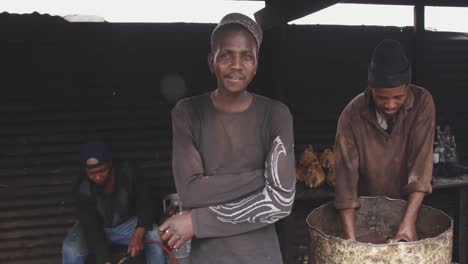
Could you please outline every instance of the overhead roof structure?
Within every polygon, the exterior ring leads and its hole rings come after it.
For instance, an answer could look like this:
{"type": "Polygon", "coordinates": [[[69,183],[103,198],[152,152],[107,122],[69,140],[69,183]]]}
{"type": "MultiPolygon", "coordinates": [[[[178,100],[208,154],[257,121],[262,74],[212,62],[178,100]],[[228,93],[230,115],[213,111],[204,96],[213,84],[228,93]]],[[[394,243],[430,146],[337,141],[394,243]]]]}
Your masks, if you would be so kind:
{"type": "MultiPolygon", "coordinates": [[[[468,0],[265,0],[265,7],[254,14],[259,24],[265,29],[267,29],[284,24],[316,12],[336,4],[338,3],[359,4],[397,5],[406,5],[415,6],[415,17],[423,15],[424,7],[427,6],[452,7],[468,7],[468,0]]],[[[417,20],[418,20],[423,22],[423,18],[415,18],[415,25],[418,24],[417,20]]],[[[262,0],[240,0],[243,1],[264,1],[262,0]]]]}
{"type": "Polygon", "coordinates": [[[264,30],[268,31],[271,38],[271,45],[268,51],[272,61],[276,66],[273,70],[273,76],[277,76],[271,85],[276,97],[281,99],[284,94],[284,84],[281,75],[285,53],[284,49],[287,38],[287,31],[286,26],[288,22],[295,20],[329,7],[339,3],[350,4],[398,5],[414,6],[414,37],[412,41],[413,53],[413,80],[417,83],[425,66],[424,63],[424,50],[413,48],[420,47],[425,41],[425,6],[450,7],[468,7],[468,0],[234,0],[237,1],[264,1],[266,6],[255,13],[255,18],[262,28],[264,30]]]}

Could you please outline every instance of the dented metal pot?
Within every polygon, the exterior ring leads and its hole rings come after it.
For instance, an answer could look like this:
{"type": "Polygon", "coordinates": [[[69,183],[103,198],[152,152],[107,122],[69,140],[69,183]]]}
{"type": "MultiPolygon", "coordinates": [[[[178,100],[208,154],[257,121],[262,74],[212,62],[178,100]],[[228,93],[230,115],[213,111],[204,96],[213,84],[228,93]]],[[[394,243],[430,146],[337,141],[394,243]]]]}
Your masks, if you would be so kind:
{"type": "Polygon", "coordinates": [[[310,237],[309,264],[350,264],[403,263],[450,264],[452,255],[453,225],[453,220],[441,211],[424,205],[420,209],[416,226],[419,240],[414,242],[387,243],[387,239],[395,236],[407,205],[406,201],[392,199],[384,197],[360,197],[361,206],[356,212],[356,227],[357,241],[345,240],[339,237],[343,233],[339,215],[332,202],[326,204],[312,211],[306,219],[310,237]]]}

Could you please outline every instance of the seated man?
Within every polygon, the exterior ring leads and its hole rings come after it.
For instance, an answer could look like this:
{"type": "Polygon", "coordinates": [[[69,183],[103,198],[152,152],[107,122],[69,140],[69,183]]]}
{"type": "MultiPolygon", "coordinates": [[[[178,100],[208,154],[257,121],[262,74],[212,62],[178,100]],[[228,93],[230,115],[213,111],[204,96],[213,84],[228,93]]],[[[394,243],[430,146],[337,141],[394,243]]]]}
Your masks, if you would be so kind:
{"type": "Polygon", "coordinates": [[[80,155],[86,177],[81,177],[76,190],[79,223],[75,224],[70,230],[63,243],[62,254],[62,263],[67,264],[84,263],[85,259],[89,252],[93,252],[96,256],[96,264],[113,263],[109,248],[110,242],[122,245],[128,245],[128,253],[132,256],[137,256],[143,249],[146,255],[147,263],[165,263],[164,255],[161,248],[153,244],[144,245],[145,240],[161,241],[158,228],[153,225],[154,217],[154,207],[149,195],[134,164],[127,162],[121,162],[113,161],[109,150],[102,142],[93,142],[85,145],[82,149],[80,155]]]}

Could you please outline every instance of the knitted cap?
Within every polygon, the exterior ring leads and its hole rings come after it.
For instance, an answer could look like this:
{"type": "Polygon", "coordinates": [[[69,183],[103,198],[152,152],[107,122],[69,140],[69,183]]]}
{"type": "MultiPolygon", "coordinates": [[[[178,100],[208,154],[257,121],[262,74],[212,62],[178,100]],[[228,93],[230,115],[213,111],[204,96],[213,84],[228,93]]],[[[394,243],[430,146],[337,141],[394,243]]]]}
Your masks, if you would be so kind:
{"type": "Polygon", "coordinates": [[[385,39],[377,45],[373,52],[370,64],[368,70],[368,83],[375,87],[386,88],[396,87],[411,81],[411,66],[400,43],[395,40],[385,39]]]}

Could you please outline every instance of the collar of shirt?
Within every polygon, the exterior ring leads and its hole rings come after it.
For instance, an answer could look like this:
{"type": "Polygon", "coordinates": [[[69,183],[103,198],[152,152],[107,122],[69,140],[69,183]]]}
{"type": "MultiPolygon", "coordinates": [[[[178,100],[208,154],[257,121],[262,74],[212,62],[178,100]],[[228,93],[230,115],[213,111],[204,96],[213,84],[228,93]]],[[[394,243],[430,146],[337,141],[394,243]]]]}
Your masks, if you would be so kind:
{"type": "Polygon", "coordinates": [[[388,124],[384,117],[382,117],[382,116],[376,109],[375,114],[376,112],[377,122],[380,126],[382,128],[385,130],[389,129],[388,128],[388,124]]]}

